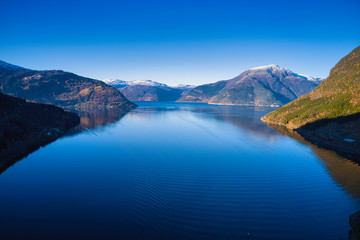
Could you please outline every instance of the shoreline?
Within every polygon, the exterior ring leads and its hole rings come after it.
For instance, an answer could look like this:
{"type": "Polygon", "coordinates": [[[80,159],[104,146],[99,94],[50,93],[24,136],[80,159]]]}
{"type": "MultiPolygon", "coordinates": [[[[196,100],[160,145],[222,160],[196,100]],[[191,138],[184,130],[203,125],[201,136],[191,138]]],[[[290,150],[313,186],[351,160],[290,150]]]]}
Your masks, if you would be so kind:
{"type": "Polygon", "coordinates": [[[359,113],[354,115],[346,116],[333,119],[326,119],[317,121],[312,123],[308,123],[301,127],[297,128],[290,128],[283,124],[275,123],[267,121],[263,116],[261,119],[262,121],[269,126],[276,129],[274,126],[284,127],[288,130],[296,132],[306,140],[311,143],[319,147],[336,152],[339,155],[355,162],[360,165],[360,128],[357,126],[360,126],[360,117],[359,113]]]}
{"type": "Polygon", "coordinates": [[[27,100],[6,95],[1,93],[0,96],[0,111],[1,109],[0,119],[0,174],[15,163],[41,147],[46,145],[56,140],[65,134],[66,132],[80,123],[80,118],[74,113],[64,110],[59,107],[48,104],[44,104],[26,101],[27,100]]]}
{"type": "Polygon", "coordinates": [[[284,106],[282,105],[262,105],[246,104],[238,104],[222,103],[213,103],[209,102],[195,101],[176,101],[174,102],[183,103],[201,103],[210,105],[227,106],[239,106],[256,107],[267,107],[278,108],[284,106]]]}

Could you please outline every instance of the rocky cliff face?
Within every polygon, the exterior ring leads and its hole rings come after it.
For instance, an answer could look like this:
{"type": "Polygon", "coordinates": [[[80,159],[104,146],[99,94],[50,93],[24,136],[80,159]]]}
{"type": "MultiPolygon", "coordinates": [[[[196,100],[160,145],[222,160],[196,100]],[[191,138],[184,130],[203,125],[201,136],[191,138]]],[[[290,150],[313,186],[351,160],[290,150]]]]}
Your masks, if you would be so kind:
{"type": "Polygon", "coordinates": [[[26,100],[13,97],[0,93],[0,173],[15,162],[38,148],[55,140],[64,134],[66,131],[80,123],[80,119],[76,114],[65,111],[58,107],[47,104],[43,104],[28,102],[26,100]]]}
{"type": "Polygon", "coordinates": [[[118,109],[126,111],[137,106],[127,99],[115,88],[104,83],[104,82],[79,76],[72,73],[57,70],[49,71],[38,71],[30,70],[15,66],[4,62],[0,62],[0,91],[6,94],[42,103],[47,103],[56,105],[65,108],[85,109],[110,108],[118,109]]]}
{"type": "Polygon", "coordinates": [[[213,104],[234,105],[261,106],[281,106],[299,97],[304,94],[308,93],[312,90],[319,84],[320,80],[302,75],[296,74],[289,70],[275,65],[271,65],[249,69],[238,76],[230,80],[224,81],[220,81],[215,83],[198,86],[178,100],[181,102],[201,102],[213,104]]]}

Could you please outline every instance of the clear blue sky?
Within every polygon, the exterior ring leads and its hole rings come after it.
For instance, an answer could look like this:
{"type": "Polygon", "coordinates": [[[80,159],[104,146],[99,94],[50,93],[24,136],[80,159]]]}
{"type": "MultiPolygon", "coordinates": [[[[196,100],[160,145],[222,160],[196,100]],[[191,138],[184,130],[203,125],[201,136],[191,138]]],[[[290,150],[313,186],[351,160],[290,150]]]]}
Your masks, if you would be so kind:
{"type": "Polygon", "coordinates": [[[290,69],[295,72],[324,78],[338,60],[360,44],[360,0],[318,1],[314,0],[292,1],[272,1],[208,0],[204,1],[188,0],[124,0],[78,1],[74,0],[50,1],[37,1],[0,0],[0,60],[33,69],[60,69],[96,79],[115,78],[126,80],[149,79],[170,84],[184,83],[191,84],[201,84],[234,77],[249,68],[269,64],[277,64],[290,69]]]}

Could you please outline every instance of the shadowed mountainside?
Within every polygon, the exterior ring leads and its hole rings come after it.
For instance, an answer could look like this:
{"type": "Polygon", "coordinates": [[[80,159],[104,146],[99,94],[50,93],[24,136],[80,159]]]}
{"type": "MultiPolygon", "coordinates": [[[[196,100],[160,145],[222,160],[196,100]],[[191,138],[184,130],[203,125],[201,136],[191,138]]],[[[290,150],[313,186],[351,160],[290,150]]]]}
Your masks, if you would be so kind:
{"type": "Polygon", "coordinates": [[[30,153],[62,136],[65,132],[80,123],[79,117],[73,113],[65,111],[58,107],[47,104],[43,104],[35,103],[0,93],[0,173],[5,170],[14,163],[30,153]]]}
{"type": "MultiPolygon", "coordinates": [[[[311,150],[326,164],[323,165],[326,169],[329,175],[350,194],[360,197],[360,190],[359,186],[360,178],[360,162],[352,161],[344,158],[332,151],[317,147],[317,146],[312,144],[296,131],[292,129],[286,128],[285,126],[276,124],[269,124],[269,126],[281,133],[290,137],[304,144],[311,146],[311,150]]],[[[360,210],[349,217],[349,222],[351,229],[349,238],[354,240],[359,239],[360,235],[360,210]]]]}
{"type": "Polygon", "coordinates": [[[275,130],[300,142],[306,145],[310,145],[311,149],[325,164],[323,165],[327,170],[331,177],[342,186],[343,186],[346,191],[359,197],[360,197],[360,189],[358,184],[360,181],[360,165],[355,162],[341,156],[340,156],[333,151],[320,148],[308,141],[301,135],[298,132],[280,125],[271,125],[275,130]]]}
{"type": "Polygon", "coordinates": [[[340,117],[332,119],[325,119],[319,120],[315,122],[309,123],[295,130],[299,133],[306,139],[316,145],[324,148],[333,150],[337,152],[338,154],[353,160],[360,164],[360,113],[351,115],[340,117]]]}

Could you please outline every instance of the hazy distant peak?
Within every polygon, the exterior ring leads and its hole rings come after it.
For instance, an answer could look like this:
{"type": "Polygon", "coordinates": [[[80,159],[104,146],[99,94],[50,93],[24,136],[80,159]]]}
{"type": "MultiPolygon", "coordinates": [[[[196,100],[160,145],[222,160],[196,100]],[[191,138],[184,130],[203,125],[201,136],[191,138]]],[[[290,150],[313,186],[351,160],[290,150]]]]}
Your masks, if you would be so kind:
{"type": "Polygon", "coordinates": [[[118,85],[127,86],[133,86],[135,85],[150,86],[167,87],[167,85],[165,84],[150,80],[141,80],[127,81],[116,79],[105,79],[102,81],[110,85],[115,86],[120,86],[118,85]]]}
{"type": "Polygon", "coordinates": [[[130,85],[137,85],[154,86],[158,86],[167,87],[167,85],[165,84],[150,80],[135,80],[133,81],[128,81],[127,83],[130,85]]]}
{"type": "Polygon", "coordinates": [[[117,79],[103,79],[105,80],[101,80],[106,83],[113,82],[125,82],[125,81],[117,79]]]}
{"type": "Polygon", "coordinates": [[[145,86],[164,87],[168,87],[182,89],[191,89],[196,87],[195,85],[191,85],[183,84],[174,85],[170,86],[166,84],[157,82],[152,80],[139,80],[127,81],[116,79],[104,79],[102,81],[110,85],[118,87],[133,86],[140,85],[145,86]]]}
{"type": "Polygon", "coordinates": [[[11,71],[27,70],[28,70],[28,69],[18,66],[11,64],[8,63],[0,60],[0,68],[1,68],[11,71]]]}
{"type": "Polygon", "coordinates": [[[105,80],[101,80],[104,82],[111,85],[114,84],[123,84],[127,83],[126,81],[117,79],[103,79],[105,80]]]}
{"type": "Polygon", "coordinates": [[[191,89],[197,87],[194,85],[189,85],[183,84],[179,84],[177,85],[169,86],[173,88],[186,89],[191,89]]]}

